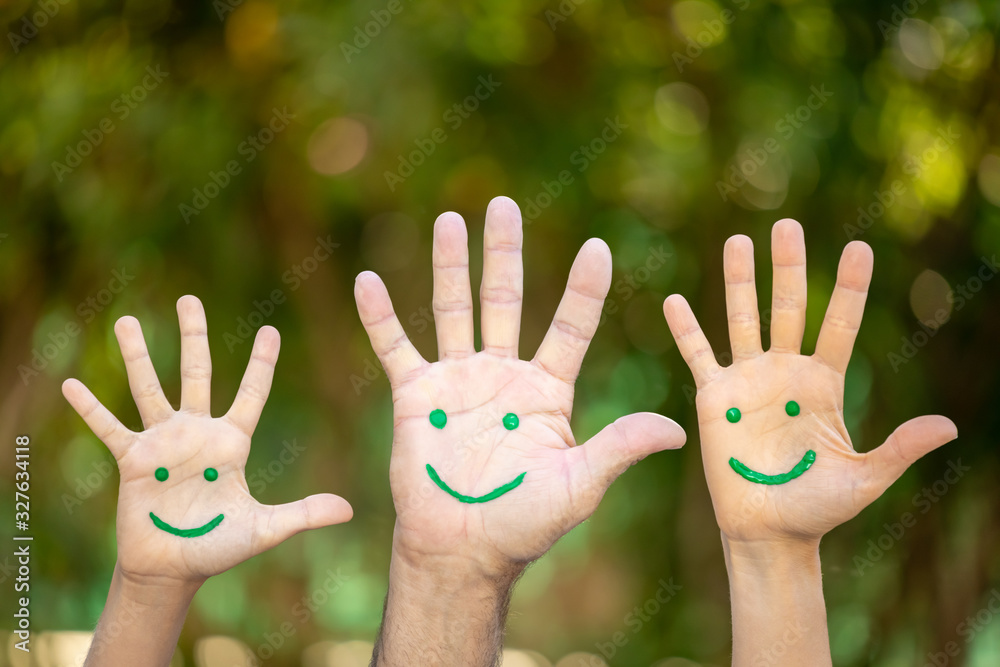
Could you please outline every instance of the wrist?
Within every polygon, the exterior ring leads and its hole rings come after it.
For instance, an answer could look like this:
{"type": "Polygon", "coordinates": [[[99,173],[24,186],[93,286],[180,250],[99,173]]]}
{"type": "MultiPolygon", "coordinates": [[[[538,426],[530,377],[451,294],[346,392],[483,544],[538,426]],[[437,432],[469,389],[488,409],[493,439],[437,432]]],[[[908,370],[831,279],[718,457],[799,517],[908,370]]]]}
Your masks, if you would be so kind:
{"type": "Polygon", "coordinates": [[[116,563],[112,579],[109,595],[128,602],[137,608],[146,608],[159,611],[187,610],[204,581],[183,581],[164,576],[146,575],[131,573],[123,569],[120,563],[116,563]]]}
{"type": "Polygon", "coordinates": [[[419,594],[426,594],[425,599],[430,603],[451,598],[488,601],[501,597],[509,597],[509,593],[527,564],[494,564],[456,554],[434,554],[418,553],[401,545],[398,540],[394,538],[390,570],[390,583],[397,588],[410,589],[419,594]]]}
{"type": "Polygon", "coordinates": [[[512,585],[531,561],[515,561],[492,554],[489,548],[476,548],[471,555],[458,548],[442,548],[440,544],[424,539],[412,539],[397,521],[394,532],[392,547],[392,563],[410,575],[418,576],[422,579],[434,580],[446,586],[459,582],[470,585],[490,585],[501,587],[512,585]]]}
{"type": "Polygon", "coordinates": [[[722,540],[727,566],[732,575],[734,569],[760,576],[778,576],[787,575],[791,572],[814,571],[818,574],[820,561],[819,550],[820,538],[777,538],[765,540],[737,540],[727,537],[723,532],[722,540]]]}

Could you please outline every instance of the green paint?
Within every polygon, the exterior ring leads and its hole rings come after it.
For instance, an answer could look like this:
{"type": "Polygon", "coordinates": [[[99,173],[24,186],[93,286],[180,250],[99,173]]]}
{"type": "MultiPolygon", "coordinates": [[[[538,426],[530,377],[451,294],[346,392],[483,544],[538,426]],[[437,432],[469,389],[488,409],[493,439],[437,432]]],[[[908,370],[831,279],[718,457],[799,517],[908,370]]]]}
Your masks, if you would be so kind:
{"type": "Polygon", "coordinates": [[[757,472],[747,467],[735,458],[730,458],[729,463],[733,470],[749,481],[756,483],[768,485],[777,485],[784,484],[800,476],[810,468],[816,459],[816,453],[812,450],[808,450],[800,461],[789,472],[773,475],[769,475],[757,472]]]}
{"type": "Polygon", "coordinates": [[[167,480],[169,476],[169,473],[167,469],[163,467],[158,467],[155,472],[154,475],[157,480],[162,482],[167,480]]]}
{"type": "Polygon", "coordinates": [[[740,421],[741,417],[741,411],[737,408],[733,407],[726,411],[726,419],[731,423],[736,423],[740,421]]]}
{"type": "Polygon", "coordinates": [[[521,484],[527,472],[521,474],[511,482],[507,483],[480,497],[473,497],[464,495],[457,492],[450,488],[439,476],[434,468],[430,464],[426,464],[426,469],[430,477],[438,487],[461,502],[470,504],[487,502],[503,495],[512,490],[521,484]]]}
{"type": "Polygon", "coordinates": [[[187,529],[178,529],[163,521],[153,513],[151,511],[149,515],[155,525],[160,529],[176,536],[188,538],[201,536],[216,528],[223,520],[224,516],[220,514],[204,525],[197,528],[187,529]]]}
{"type": "Polygon", "coordinates": [[[204,477],[207,481],[212,482],[217,480],[219,475],[217,469],[209,467],[205,469],[204,473],[204,477]]]}
{"type": "Polygon", "coordinates": [[[439,429],[443,429],[447,422],[447,415],[443,410],[437,409],[430,413],[430,423],[435,427],[439,429]]]}
{"type": "Polygon", "coordinates": [[[788,415],[793,417],[800,414],[800,407],[798,403],[794,401],[790,401],[786,403],[785,410],[788,415]]]}
{"type": "Polygon", "coordinates": [[[508,413],[503,419],[502,422],[505,428],[510,431],[515,430],[519,425],[519,420],[518,416],[512,413],[508,413]]]}

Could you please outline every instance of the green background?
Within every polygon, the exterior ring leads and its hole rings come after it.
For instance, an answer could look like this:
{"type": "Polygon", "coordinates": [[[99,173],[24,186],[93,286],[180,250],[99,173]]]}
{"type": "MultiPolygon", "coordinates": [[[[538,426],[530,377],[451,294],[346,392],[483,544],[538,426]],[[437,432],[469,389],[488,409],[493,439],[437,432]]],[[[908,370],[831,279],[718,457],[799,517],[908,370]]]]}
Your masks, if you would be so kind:
{"type": "MultiPolygon", "coordinates": [[[[481,267],[482,218],[490,197],[506,193],[526,211],[523,354],[532,353],[548,326],[578,246],[594,235],[608,240],[615,258],[615,281],[607,312],[578,384],[575,429],[580,442],[623,413],[651,409],[675,418],[691,435],[685,450],[652,456],[613,485],[594,517],[568,535],[524,576],[513,603],[507,644],[558,657],[627,635],[613,665],[647,665],[674,655],[711,665],[729,664],[728,587],[718,535],[701,465],[691,379],[662,321],[661,300],[674,291],[687,296],[723,362],[727,345],[721,260],[725,238],[743,232],[756,241],[762,309],[769,307],[769,225],[786,216],[803,222],[809,255],[809,315],[805,351],[811,352],[844,244],[860,237],[875,248],[875,272],[864,322],[848,375],[845,414],[857,450],[874,448],[902,421],[927,412],[951,416],[961,438],[917,463],[882,499],[823,540],[824,579],[836,665],[912,666],[955,640],[963,650],[950,664],[995,665],[1000,654],[1000,623],[984,622],[968,644],[958,625],[984,608],[1000,581],[997,389],[1000,284],[983,262],[1000,249],[1000,69],[995,47],[1000,10],[995,2],[771,2],[760,0],[613,3],[600,0],[444,2],[353,2],[76,2],[0,2],[7,35],[0,50],[0,377],[0,444],[32,435],[33,610],[36,629],[91,629],[101,611],[113,564],[117,472],[112,458],[58,393],[65,376],[80,377],[129,427],[140,428],[111,326],[123,314],[139,317],[168,396],[178,401],[179,338],[173,302],[186,292],[200,296],[208,311],[217,410],[231,402],[249,355],[250,341],[238,341],[240,319],[277,326],[283,337],[281,360],[247,466],[262,502],[282,502],[324,490],[349,498],[357,515],[350,524],[303,535],[208,582],[194,603],[181,641],[185,653],[205,634],[230,634],[256,649],[337,567],[348,580],[266,664],[292,665],[303,646],[320,639],[372,639],[379,623],[394,515],[386,478],[392,425],[390,395],[353,306],[353,276],[367,268],[381,273],[416,347],[434,356],[429,243],[435,215],[455,209],[469,222],[475,287],[481,267]],[[671,579],[683,589],[637,630],[629,614],[671,579]],[[295,117],[260,150],[240,146],[269,123],[276,108],[295,117]],[[320,237],[340,245],[303,280],[287,273],[312,254],[320,237]],[[260,475],[292,440],[306,450],[264,484],[260,475]],[[101,297],[117,269],[135,277],[101,309],[80,305],[101,297]],[[385,177],[443,132],[402,183],[385,177]],[[608,121],[625,127],[597,154],[597,139],[608,121]],[[973,469],[954,484],[938,482],[957,461],[973,469]],[[22,372],[48,344],[51,358],[36,374],[22,372]],[[897,540],[892,527],[908,511],[917,519],[897,540]],[[500,85],[475,100],[480,77],[500,85]],[[278,289],[285,302],[252,312],[278,289]],[[208,205],[186,218],[198,190],[208,205]],[[670,253],[661,266],[644,269],[655,253],[670,253]],[[593,142],[593,160],[577,152],[593,142]],[[239,173],[220,177],[231,160],[239,173]]],[[[12,507],[13,455],[0,456],[2,507],[12,507]]],[[[0,519],[0,544],[9,544],[13,509],[0,519]]],[[[3,593],[1,627],[10,624],[10,595],[3,593]]]]}

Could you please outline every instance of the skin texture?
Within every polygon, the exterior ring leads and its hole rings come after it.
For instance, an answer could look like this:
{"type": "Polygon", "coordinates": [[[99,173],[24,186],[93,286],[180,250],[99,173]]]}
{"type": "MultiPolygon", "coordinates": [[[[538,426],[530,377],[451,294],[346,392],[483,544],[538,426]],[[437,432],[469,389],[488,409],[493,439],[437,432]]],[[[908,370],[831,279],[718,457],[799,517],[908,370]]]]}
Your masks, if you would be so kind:
{"type": "Polygon", "coordinates": [[[592,514],[609,485],[629,466],[653,452],[682,446],[685,433],[669,419],[647,413],[625,416],[579,447],[570,426],[575,382],[611,283],[611,252],[601,240],[588,241],[578,255],[552,326],[532,362],[519,359],[518,346],[522,300],[522,225],[519,211],[512,200],[500,196],[491,202],[486,215],[484,270],[481,292],[483,351],[475,350],[467,231],[462,217],[450,212],[437,218],[434,231],[434,311],[440,361],[427,363],[407,339],[380,278],[367,272],[357,278],[356,293],[360,316],[391,383],[394,407],[394,431],[389,480],[397,513],[387,606],[372,665],[494,665],[498,659],[510,590],[526,565],[546,552],[561,536],[592,514]],[[439,488],[427,474],[429,463],[453,490],[477,498],[525,474],[522,483],[504,495],[484,503],[463,503],[439,488]],[[442,430],[430,425],[428,415],[437,408],[447,412],[448,422],[442,430]],[[516,430],[506,430],[502,419],[511,412],[520,420],[516,430]]]}
{"type": "Polygon", "coordinates": [[[781,649],[780,665],[829,666],[830,656],[819,562],[819,541],[824,534],[853,517],[876,499],[921,456],[958,436],[954,423],[942,416],[921,416],[900,426],[881,446],[868,453],[855,452],[843,420],[844,376],[860,325],[873,269],[873,251],[863,242],[853,242],[844,249],[835,286],[813,356],[800,355],[806,315],[806,275],[804,233],[798,222],[786,219],[775,224],[772,232],[773,284],[770,350],[762,351],[751,239],[741,235],[728,239],[724,254],[726,297],[733,365],[720,367],[686,300],[675,294],[664,305],[666,320],[697,385],[697,407],[705,471],[723,541],[730,578],[733,607],[734,666],[750,667],[781,649]],[[816,461],[803,475],[782,485],[754,484],[735,473],[728,462],[732,456],[753,470],[771,474],[790,470],[808,449],[816,452],[816,461]],[[737,424],[727,421],[725,412],[736,405],[743,415],[737,424]],[[788,416],[785,405],[794,399],[801,408],[797,416],[788,416]]]}
{"type": "Polygon", "coordinates": [[[174,411],[161,390],[137,319],[123,316],[115,325],[132,392],[144,426],[141,432],[128,431],[79,380],[71,379],[62,384],[65,398],[117,459],[120,481],[116,530],[118,557],[108,599],[85,665],[168,665],[190,603],[203,581],[277,545],[301,531],[346,522],[353,516],[350,505],[337,495],[321,494],[280,506],[263,506],[250,495],[244,474],[251,438],[268,395],[279,350],[279,333],[269,326],[258,331],[248,368],[233,405],[223,417],[213,418],[210,413],[211,363],[204,310],[197,297],[183,296],[177,304],[182,339],[181,360],[182,391],[180,409],[174,411]],[[183,530],[195,529],[223,515],[220,525],[202,535],[184,537],[161,530],[151,519],[151,511],[165,523],[183,530]],[[165,481],[158,480],[154,472],[162,466],[170,473],[165,481]],[[219,477],[211,482],[204,476],[207,468],[216,468],[219,477]]]}

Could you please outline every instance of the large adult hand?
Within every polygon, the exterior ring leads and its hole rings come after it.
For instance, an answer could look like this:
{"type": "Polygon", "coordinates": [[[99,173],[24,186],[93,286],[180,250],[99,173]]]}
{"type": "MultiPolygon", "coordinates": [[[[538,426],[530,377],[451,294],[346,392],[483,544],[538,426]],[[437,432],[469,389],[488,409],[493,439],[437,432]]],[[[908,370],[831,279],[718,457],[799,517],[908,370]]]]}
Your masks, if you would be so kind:
{"type": "Polygon", "coordinates": [[[482,351],[475,351],[467,230],[461,217],[450,212],[438,217],[434,232],[434,310],[439,352],[437,363],[426,362],[406,337],[381,280],[371,272],[359,275],[355,292],[361,318],[391,383],[394,407],[394,432],[389,481],[397,511],[389,600],[376,664],[492,664],[512,579],[528,563],[545,553],[557,539],[592,514],[609,485],[630,465],[656,451],[682,446],[685,435],[673,421],[646,412],[621,418],[579,447],[570,426],[576,377],[595,331],[611,281],[611,252],[601,240],[590,240],[578,255],[553,323],[532,362],[520,360],[518,346],[522,301],[522,228],[519,210],[512,200],[500,196],[491,202],[486,215],[484,272],[481,291],[482,351]],[[416,628],[428,614],[452,613],[460,609],[447,639],[436,628],[416,628]],[[442,600],[453,587],[455,594],[446,612],[438,608],[416,611],[431,596],[442,600]],[[484,628],[467,628],[464,619],[490,616],[484,628]],[[470,596],[482,601],[488,612],[466,602],[470,596]],[[437,653],[425,647],[444,646],[437,653]],[[478,581],[490,582],[476,590],[478,581]]]}

